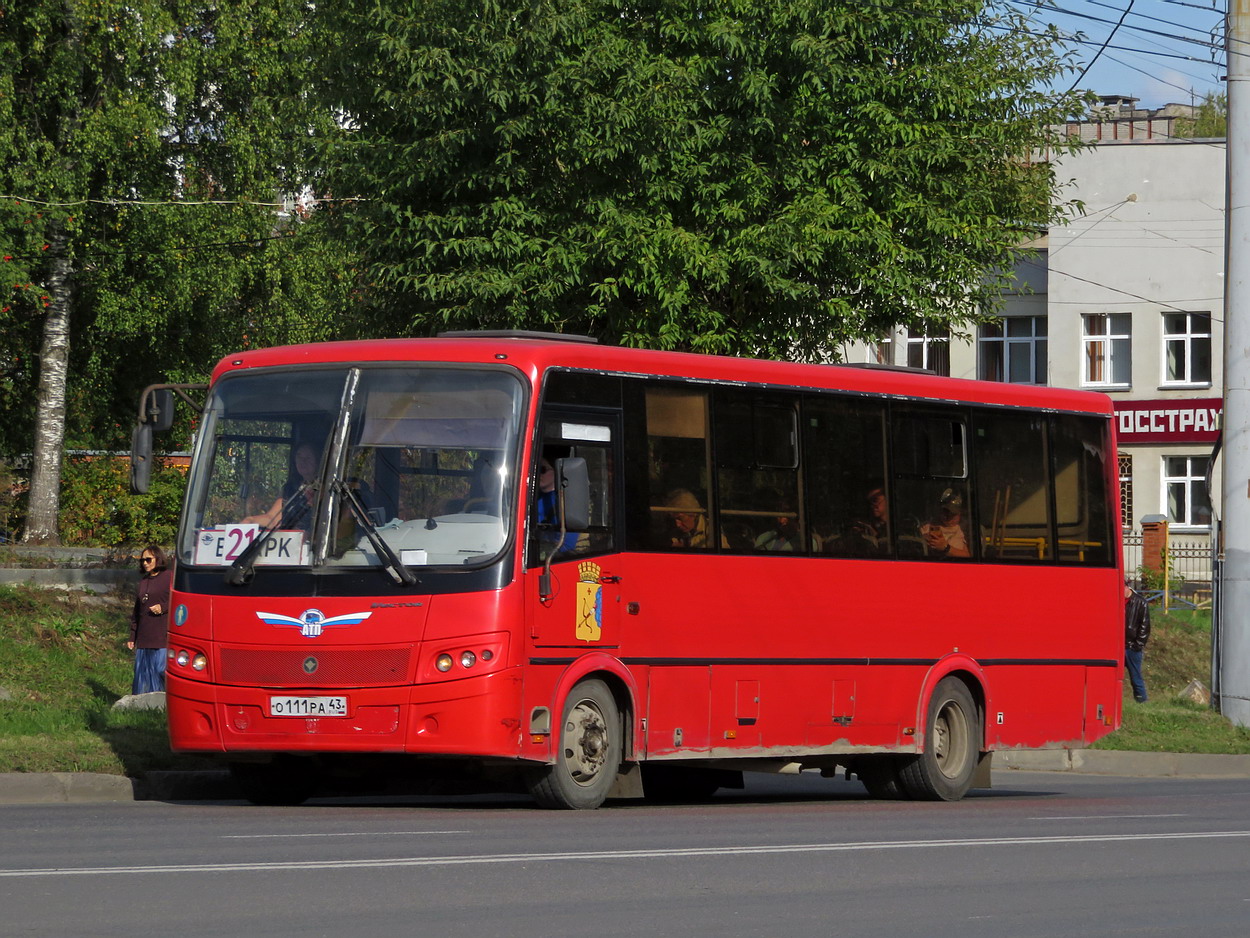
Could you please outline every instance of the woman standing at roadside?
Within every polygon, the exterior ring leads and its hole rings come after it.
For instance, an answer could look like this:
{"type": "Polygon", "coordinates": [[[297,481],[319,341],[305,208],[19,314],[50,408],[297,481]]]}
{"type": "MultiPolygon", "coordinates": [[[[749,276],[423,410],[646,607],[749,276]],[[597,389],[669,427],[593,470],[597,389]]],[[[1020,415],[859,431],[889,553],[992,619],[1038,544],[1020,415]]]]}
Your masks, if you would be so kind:
{"type": "Polygon", "coordinates": [[[148,546],[140,553],[141,575],[131,616],[130,638],[126,646],[136,653],[132,694],[164,691],[168,616],[173,573],[167,567],[167,559],[163,550],[156,546],[148,546]]]}

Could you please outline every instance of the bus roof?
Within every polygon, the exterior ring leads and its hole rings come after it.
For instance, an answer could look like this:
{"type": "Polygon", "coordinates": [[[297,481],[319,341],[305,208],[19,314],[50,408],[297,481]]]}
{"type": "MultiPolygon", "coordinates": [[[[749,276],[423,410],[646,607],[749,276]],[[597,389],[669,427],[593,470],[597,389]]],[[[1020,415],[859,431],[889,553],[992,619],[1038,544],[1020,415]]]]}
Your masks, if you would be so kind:
{"type": "Polygon", "coordinates": [[[1112,414],[1111,398],[1097,392],[945,377],[919,371],[834,364],[811,364],[599,345],[576,336],[577,342],[555,335],[540,338],[536,333],[484,332],[480,334],[462,333],[440,338],[383,339],[319,343],[258,349],[228,355],[218,363],[211,378],[214,383],[225,375],[243,369],[351,363],[392,363],[431,362],[511,364],[536,381],[551,367],[740,384],[843,391],[965,403],[975,403],[1112,414]]]}

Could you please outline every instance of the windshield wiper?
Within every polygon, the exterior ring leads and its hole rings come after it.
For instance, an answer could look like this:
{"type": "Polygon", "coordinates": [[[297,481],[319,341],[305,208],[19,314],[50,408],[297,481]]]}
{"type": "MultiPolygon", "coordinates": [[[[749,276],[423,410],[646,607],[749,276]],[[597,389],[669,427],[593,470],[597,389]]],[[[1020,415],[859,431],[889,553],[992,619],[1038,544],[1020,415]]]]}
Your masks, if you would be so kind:
{"type": "Polygon", "coordinates": [[[285,500],[280,516],[263,529],[259,535],[241,552],[224,574],[224,580],[228,585],[241,586],[250,581],[254,574],[254,566],[252,562],[276,531],[296,525],[311,508],[311,494],[315,487],[315,483],[303,483],[290,498],[285,500]]]}
{"type": "Polygon", "coordinates": [[[340,479],[332,484],[349,508],[356,521],[364,531],[375,551],[383,561],[387,570],[396,582],[409,586],[416,586],[419,582],[417,577],[402,562],[391,547],[380,534],[354,491],[349,484],[340,479]]]}

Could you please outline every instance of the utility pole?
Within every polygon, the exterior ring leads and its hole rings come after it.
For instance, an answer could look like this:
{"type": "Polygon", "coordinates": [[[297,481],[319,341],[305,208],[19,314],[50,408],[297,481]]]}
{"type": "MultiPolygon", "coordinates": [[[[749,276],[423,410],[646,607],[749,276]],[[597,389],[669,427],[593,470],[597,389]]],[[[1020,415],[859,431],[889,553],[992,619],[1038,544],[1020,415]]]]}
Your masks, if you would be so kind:
{"type": "Polygon", "coordinates": [[[1226,31],[1227,84],[1225,297],[1224,314],[1224,375],[1222,515],[1224,558],[1221,590],[1219,699],[1221,712],[1239,726],[1250,726],[1250,0],[1228,0],[1226,31]]]}

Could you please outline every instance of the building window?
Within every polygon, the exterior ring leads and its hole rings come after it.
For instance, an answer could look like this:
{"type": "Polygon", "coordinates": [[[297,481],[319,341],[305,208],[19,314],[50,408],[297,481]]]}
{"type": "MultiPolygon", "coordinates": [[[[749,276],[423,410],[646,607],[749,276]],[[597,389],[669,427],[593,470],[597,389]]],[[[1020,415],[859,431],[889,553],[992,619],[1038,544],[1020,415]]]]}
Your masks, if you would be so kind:
{"type": "Polygon", "coordinates": [[[1207,386],[1211,385],[1212,363],[1210,314],[1206,313],[1171,312],[1163,314],[1164,336],[1164,385],[1207,386]]]}
{"type": "Polygon", "coordinates": [[[887,365],[893,365],[893,336],[887,335],[879,338],[874,342],[868,344],[865,361],[870,364],[887,365]]]}
{"type": "Polygon", "coordinates": [[[1118,455],[1118,470],[1122,526],[1125,531],[1130,531],[1133,526],[1133,495],[1132,454],[1125,455],[1118,455]]]}
{"type": "Polygon", "coordinates": [[[1047,379],[1047,321],[1045,316],[1017,316],[1004,318],[1000,323],[988,323],[981,326],[979,340],[979,377],[983,379],[1028,384],[1045,384],[1047,379]]]}
{"type": "Polygon", "coordinates": [[[1164,456],[1163,483],[1167,517],[1170,524],[1179,527],[1210,527],[1211,513],[1206,484],[1206,476],[1209,460],[1209,456],[1164,456]]]}
{"type": "Polygon", "coordinates": [[[1091,386],[1127,388],[1131,386],[1131,313],[1098,314],[1084,314],[1084,364],[1083,383],[1091,386]]]}
{"type": "Polygon", "coordinates": [[[920,331],[908,329],[906,338],[907,348],[907,365],[912,368],[927,369],[939,375],[950,376],[950,346],[949,329],[929,331],[920,331]]]}

